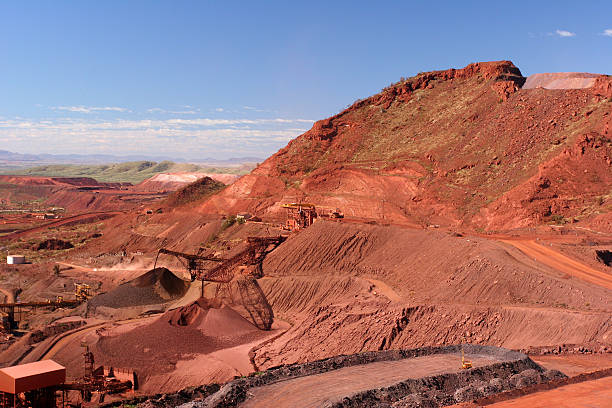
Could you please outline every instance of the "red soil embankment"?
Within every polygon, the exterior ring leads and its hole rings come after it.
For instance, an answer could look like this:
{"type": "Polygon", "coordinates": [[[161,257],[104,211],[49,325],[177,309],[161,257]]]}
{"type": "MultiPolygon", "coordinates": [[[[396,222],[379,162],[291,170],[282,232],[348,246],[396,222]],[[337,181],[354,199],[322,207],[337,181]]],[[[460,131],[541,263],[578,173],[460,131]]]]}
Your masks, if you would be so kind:
{"type": "Polygon", "coordinates": [[[51,228],[75,224],[85,222],[92,222],[96,220],[101,220],[110,218],[123,213],[120,212],[104,211],[102,212],[94,212],[66,217],[58,220],[47,223],[46,224],[28,229],[21,230],[13,233],[2,236],[0,236],[0,240],[7,239],[12,239],[25,236],[51,228]]]}
{"type": "Polygon", "coordinates": [[[294,322],[294,326],[275,341],[260,348],[256,353],[256,364],[265,368],[273,365],[307,361],[336,354],[466,342],[516,348],[527,346],[598,341],[605,343],[612,339],[612,323],[609,290],[572,277],[506,248],[505,244],[481,238],[456,236],[443,232],[318,221],[312,226],[286,241],[267,257],[263,265],[265,277],[260,283],[276,315],[294,322]],[[376,281],[385,283],[378,288],[376,281]]]}
{"type": "Polygon", "coordinates": [[[612,274],[601,272],[568,257],[543,245],[539,244],[533,240],[526,240],[522,241],[516,240],[506,240],[505,242],[516,247],[528,256],[562,273],[566,273],[580,279],[608,289],[612,291],[612,274]]]}

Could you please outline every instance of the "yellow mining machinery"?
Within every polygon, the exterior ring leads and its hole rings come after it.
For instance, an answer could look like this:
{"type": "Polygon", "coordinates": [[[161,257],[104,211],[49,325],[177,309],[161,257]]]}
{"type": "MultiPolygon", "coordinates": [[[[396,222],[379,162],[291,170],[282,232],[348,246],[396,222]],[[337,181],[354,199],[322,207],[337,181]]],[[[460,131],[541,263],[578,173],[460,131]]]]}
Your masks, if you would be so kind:
{"type": "Polygon", "coordinates": [[[465,357],[463,347],[461,349],[462,360],[462,364],[461,368],[464,369],[468,369],[472,368],[472,362],[468,360],[465,359],[465,357]]]}
{"type": "Polygon", "coordinates": [[[82,283],[75,283],[75,290],[74,292],[76,300],[80,302],[84,302],[88,300],[91,295],[91,289],[90,285],[82,283]]]}

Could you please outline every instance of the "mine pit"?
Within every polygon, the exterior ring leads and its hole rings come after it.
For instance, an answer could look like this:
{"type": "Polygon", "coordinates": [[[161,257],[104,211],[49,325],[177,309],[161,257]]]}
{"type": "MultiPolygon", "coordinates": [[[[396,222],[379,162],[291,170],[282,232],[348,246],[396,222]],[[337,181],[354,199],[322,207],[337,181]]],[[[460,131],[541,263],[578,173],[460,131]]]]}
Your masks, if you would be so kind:
{"type": "Polygon", "coordinates": [[[465,401],[510,389],[564,377],[560,372],[545,370],[523,354],[500,348],[467,344],[463,345],[366,353],[335,357],[304,364],[286,366],[269,370],[258,375],[233,381],[200,403],[186,403],[181,408],[200,407],[237,407],[252,408],[282,406],[298,408],[372,406],[396,407],[405,406],[441,406],[465,401]],[[474,368],[462,369],[462,349],[474,368]],[[414,399],[419,399],[419,405],[409,405],[414,399]]]}

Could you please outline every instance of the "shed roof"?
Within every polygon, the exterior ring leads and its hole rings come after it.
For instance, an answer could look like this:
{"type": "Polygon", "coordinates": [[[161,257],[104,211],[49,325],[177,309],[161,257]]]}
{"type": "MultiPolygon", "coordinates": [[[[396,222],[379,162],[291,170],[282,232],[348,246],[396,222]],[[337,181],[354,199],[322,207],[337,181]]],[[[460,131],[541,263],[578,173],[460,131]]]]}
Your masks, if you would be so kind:
{"type": "Polygon", "coordinates": [[[58,385],[65,382],[66,374],[66,368],[52,360],[44,360],[0,369],[0,391],[15,394],[32,390],[42,388],[58,385]]]}

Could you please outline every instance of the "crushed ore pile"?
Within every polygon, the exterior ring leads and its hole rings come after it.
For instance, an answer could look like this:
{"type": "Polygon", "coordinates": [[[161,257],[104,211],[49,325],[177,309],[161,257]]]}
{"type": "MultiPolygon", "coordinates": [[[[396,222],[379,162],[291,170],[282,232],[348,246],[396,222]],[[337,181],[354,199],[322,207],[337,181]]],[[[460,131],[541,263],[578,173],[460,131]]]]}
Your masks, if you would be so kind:
{"type": "Polygon", "coordinates": [[[115,308],[131,307],[138,306],[160,304],[173,300],[178,299],[185,295],[189,287],[189,283],[176,276],[169,270],[165,268],[156,268],[130,281],[120,285],[112,291],[98,295],[90,300],[90,306],[95,308],[101,306],[115,308]]]}
{"type": "Polygon", "coordinates": [[[232,347],[265,337],[266,332],[260,330],[231,308],[221,303],[202,298],[192,304],[167,312],[151,323],[137,327],[127,332],[116,335],[102,336],[96,344],[96,355],[103,356],[101,363],[116,367],[131,368],[143,374],[173,371],[178,361],[199,354],[207,354],[225,348],[232,347]]]}

